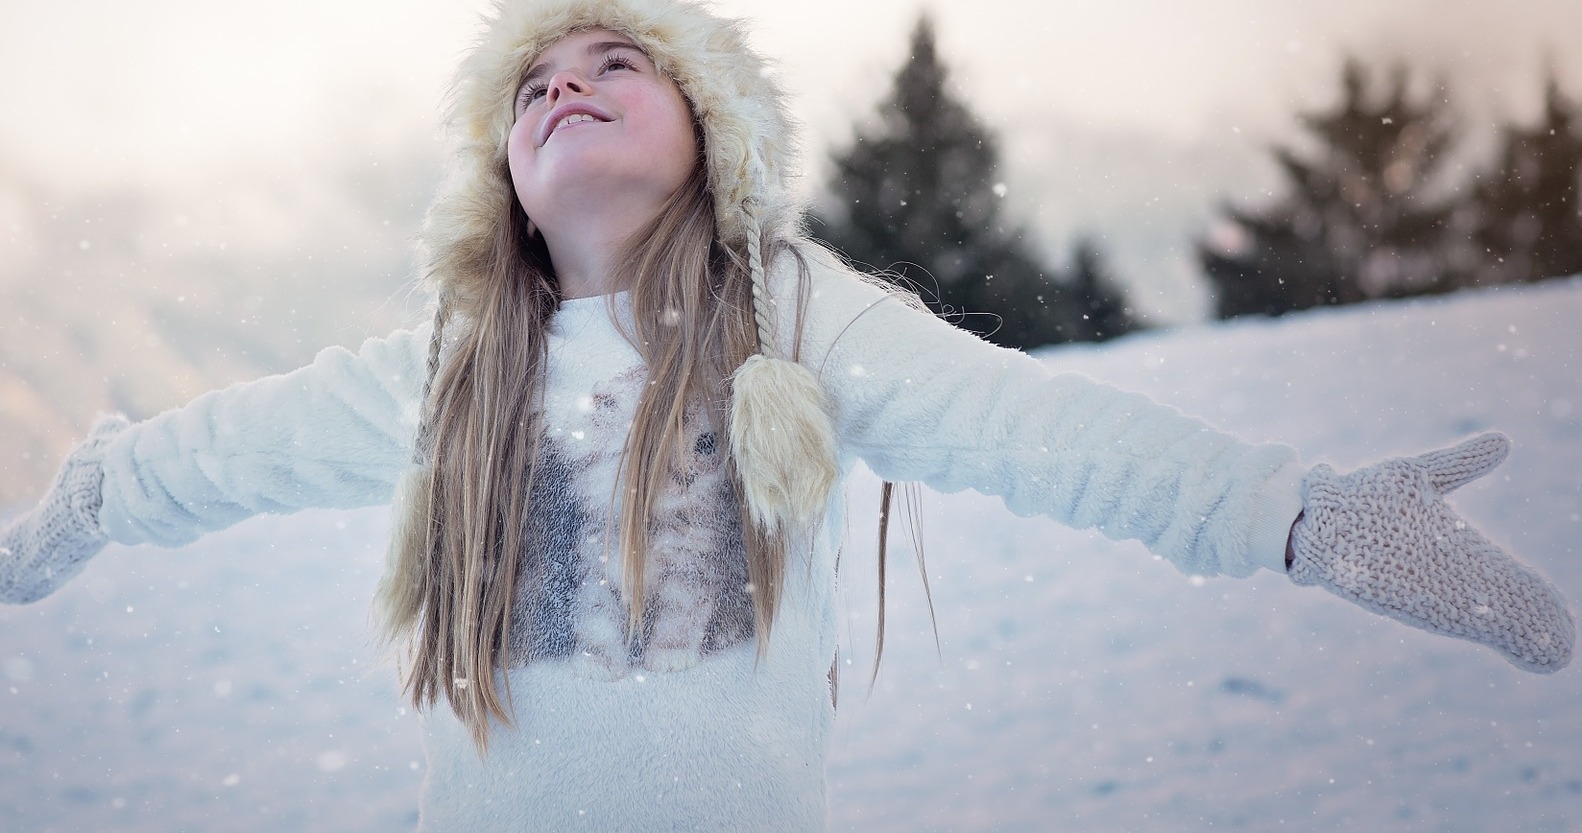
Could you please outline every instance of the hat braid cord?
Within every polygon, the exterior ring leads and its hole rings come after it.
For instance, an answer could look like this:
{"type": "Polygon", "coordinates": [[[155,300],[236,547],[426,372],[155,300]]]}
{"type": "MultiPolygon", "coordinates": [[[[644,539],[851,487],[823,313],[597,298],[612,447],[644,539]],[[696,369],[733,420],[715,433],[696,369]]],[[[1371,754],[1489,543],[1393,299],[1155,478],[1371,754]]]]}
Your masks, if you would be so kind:
{"type": "Polygon", "coordinates": [[[750,205],[745,205],[743,213],[748,231],[748,260],[751,279],[751,292],[754,316],[759,344],[759,353],[768,358],[775,358],[776,351],[773,339],[772,303],[767,288],[767,280],[762,260],[762,228],[750,205]]]}
{"type": "Polygon", "coordinates": [[[425,376],[419,405],[420,417],[414,446],[412,463],[419,466],[425,465],[432,451],[433,439],[430,435],[433,428],[434,409],[431,399],[433,387],[439,367],[445,329],[453,311],[448,299],[443,293],[438,302],[426,359],[425,376]]]}

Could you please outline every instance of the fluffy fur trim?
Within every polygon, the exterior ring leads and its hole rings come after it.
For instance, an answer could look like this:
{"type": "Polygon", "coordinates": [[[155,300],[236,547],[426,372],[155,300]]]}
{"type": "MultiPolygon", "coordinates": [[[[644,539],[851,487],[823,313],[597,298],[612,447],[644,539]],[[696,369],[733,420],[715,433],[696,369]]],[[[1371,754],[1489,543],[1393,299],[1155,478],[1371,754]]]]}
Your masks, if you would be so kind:
{"type": "Polygon", "coordinates": [[[487,276],[489,251],[498,225],[507,214],[513,191],[507,164],[506,143],[513,120],[513,97],[525,71],[542,51],[567,34],[591,28],[604,28],[630,36],[681,89],[701,126],[709,184],[713,193],[721,243],[739,250],[748,242],[747,204],[753,203],[767,239],[795,232],[803,205],[791,188],[795,164],[794,125],[785,106],[786,99],[764,59],[748,46],[742,24],[713,15],[705,6],[680,0],[498,0],[474,49],[464,59],[452,84],[446,119],[456,145],[452,171],[429,212],[421,235],[430,278],[452,293],[465,312],[487,276]]]}
{"type": "Polygon", "coordinates": [[[730,431],[731,453],[737,465],[750,514],[761,529],[778,534],[787,526],[815,522],[822,514],[838,474],[834,461],[834,433],[823,393],[810,371],[794,362],[754,354],[734,373],[730,431]]]}

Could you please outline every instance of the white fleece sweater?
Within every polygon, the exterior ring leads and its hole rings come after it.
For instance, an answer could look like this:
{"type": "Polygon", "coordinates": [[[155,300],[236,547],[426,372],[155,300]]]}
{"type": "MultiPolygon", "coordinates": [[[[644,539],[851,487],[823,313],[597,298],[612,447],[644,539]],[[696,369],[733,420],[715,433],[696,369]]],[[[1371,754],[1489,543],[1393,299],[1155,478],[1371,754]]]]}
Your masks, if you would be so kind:
{"type": "MultiPolygon", "coordinates": [[[[620,607],[619,565],[605,547],[614,465],[644,373],[639,358],[610,320],[607,298],[565,302],[552,323],[544,443],[546,465],[535,489],[533,542],[522,558],[509,677],[516,726],[494,731],[487,760],[479,758],[466,731],[444,706],[423,718],[428,767],[421,800],[421,829],[432,831],[823,830],[825,825],[824,762],[833,715],[827,677],[836,649],[835,560],[843,523],[839,487],[822,526],[804,533],[792,548],[785,592],[767,656],[757,663],[734,499],[719,477],[723,447],[705,416],[688,419],[692,455],[661,503],[645,629],[627,650],[620,607]]],[[[1136,538],[1189,573],[1245,576],[1261,566],[1282,570],[1286,535],[1300,507],[1301,468],[1285,446],[1252,446],[1148,400],[1075,375],[1054,376],[1026,355],[988,345],[860,281],[825,252],[808,250],[811,277],[800,359],[820,379],[830,399],[843,478],[859,459],[884,478],[996,494],[1017,514],[1040,513],[1117,538],[1136,538]]],[[[215,392],[126,430],[106,451],[102,525],[116,542],[177,545],[256,513],[386,503],[410,455],[428,333],[421,330],[368,341],[357,354],[331,348],[300,370],[215,392]]],[[[795,330],[796,265],[783,257],[771,273],[783,341],[795,330]]]]}

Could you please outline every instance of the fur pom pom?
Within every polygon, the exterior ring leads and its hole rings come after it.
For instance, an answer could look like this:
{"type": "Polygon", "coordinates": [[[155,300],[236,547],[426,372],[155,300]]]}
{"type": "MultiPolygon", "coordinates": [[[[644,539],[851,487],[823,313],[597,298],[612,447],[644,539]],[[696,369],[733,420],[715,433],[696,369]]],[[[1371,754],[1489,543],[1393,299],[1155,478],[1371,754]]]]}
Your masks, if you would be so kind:
{"type": "Polygon", "coordinates": [[[750,356],[734,374],[730,434],[731,453],[739,472],[751,516],[763,530],[778,534],[786,524],[811,522],[821,516],[837,476],[834,454],[833,431],[821,388],[808,370],[795,362],[759,355],[750,356]]]}
{"type": "Polygon", "coordinates": [[[399,640],[417,621],[423,601],[427,572],[425,565],[429,549],[430,520],[432,497],[432,471],[431,467],[414,465],[403,473],[397,485],[394,503],[395,525],[387,554],[385,570],[377,589],[375,605],[385,637],[392,641],[399,640]]]}

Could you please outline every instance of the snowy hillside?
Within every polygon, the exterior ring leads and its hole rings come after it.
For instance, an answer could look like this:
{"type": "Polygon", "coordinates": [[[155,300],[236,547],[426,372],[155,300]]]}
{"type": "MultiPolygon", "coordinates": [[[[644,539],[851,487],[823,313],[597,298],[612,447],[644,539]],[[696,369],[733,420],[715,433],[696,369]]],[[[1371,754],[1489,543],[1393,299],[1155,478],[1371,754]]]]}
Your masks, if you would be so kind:
{"type": "MultiPolygon", "coordinates": [[[[1247,581],[1186,578],[1137,546],[1010,515],[990,498],[925,494],[923,528],[940,638],[938,654],[903,536],[894,555],[885,664],[871,695],[866,690],[874,617],[871,518],[878,486],[864,477],[852,486],[854,546],[846,553],[849,619],[841,704],[830,769],[833,831],[1261,830],[1564,831],[1582,828],[1582,673],[1576,666],[1546,678],[1518,672],[1487,650],[1415,632],[1268,573],[1247,581]]],[[[35,606],[0,611],[0,826],[27,831],[385,831],[411,828],[423,762],[415,725],[372,646],[366,613],[382,557],[385,511],[260,518],[180,551],[112,549],[63,592],[35,606]]],[[[1048,353],[1046,361],[1142,391],[1252,439],[1280,440],[1342,468],[1498,427],[1517,444],[1503,469],[1456,494],[1462,513],[1552,576],[1575,604],[1582,592],[1582,280],[1447,298],[1313,313],[1278,322],[1244,322],[1048,353]]]]}

